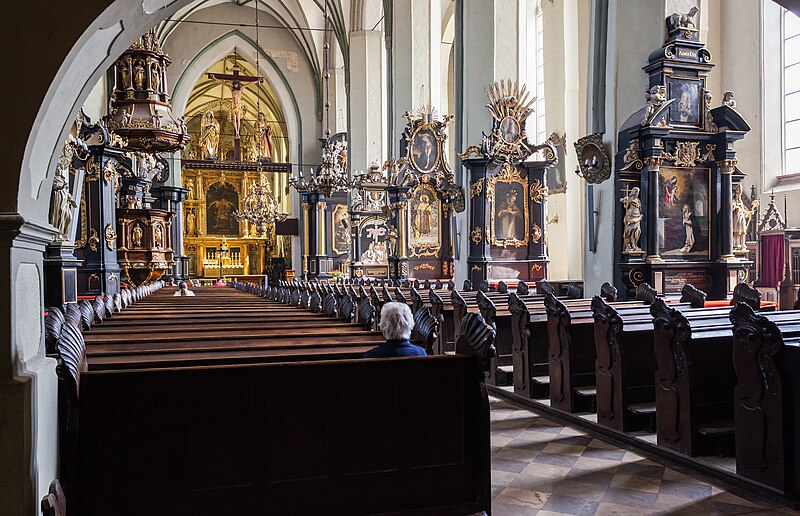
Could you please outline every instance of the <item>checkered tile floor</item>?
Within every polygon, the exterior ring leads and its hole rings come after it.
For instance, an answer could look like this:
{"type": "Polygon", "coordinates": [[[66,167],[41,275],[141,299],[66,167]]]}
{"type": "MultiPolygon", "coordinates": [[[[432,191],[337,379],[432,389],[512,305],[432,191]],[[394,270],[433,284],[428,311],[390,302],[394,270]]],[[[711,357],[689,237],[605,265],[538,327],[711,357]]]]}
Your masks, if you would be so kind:
{"type": "Polygon", "coordinates": [[[678,466],[667,466],[627,449],[620,448],[593,437],[581,430],[562,425],[502,400],[490,397],[492,426],[492,479],[493,515],[544,515],[567,514],[571,515],[716,514],[799,514],[678,466]]]}

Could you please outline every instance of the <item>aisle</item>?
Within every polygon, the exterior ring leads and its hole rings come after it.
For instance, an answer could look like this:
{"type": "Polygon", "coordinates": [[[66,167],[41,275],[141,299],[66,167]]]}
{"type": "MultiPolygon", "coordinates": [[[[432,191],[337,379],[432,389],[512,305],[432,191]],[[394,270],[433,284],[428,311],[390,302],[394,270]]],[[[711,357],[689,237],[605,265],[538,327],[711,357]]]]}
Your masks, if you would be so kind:
{"type": "Polygon", "coordinates": [[[665,466],[642,455],[592,437],[585,432],[553,422],[528,410],[520,409],[505,401],[490,397],[492,426],[492,481],[493,515],[599,514],[608,515],[681,514],[799,514],[678,466],[665,466]]]}

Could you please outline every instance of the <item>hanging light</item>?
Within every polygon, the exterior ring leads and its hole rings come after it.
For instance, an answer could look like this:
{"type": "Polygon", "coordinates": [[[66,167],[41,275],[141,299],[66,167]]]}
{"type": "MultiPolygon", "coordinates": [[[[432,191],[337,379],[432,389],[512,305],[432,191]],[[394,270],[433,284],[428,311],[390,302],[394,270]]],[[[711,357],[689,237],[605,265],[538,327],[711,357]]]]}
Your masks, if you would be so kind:
{"type": "Polygon", "coordinates": [[[262,234],[267,234],[274,226],[275,222],[287,220],[288,214],[280,212],[279,201],[272,194],[270,185],[262,175],[259,184],[253,183],[249,192],[243,202],[242,211],[235,211],[233,215],[240,221],[244,220],[256,226],[258,232],[262,234]]]}

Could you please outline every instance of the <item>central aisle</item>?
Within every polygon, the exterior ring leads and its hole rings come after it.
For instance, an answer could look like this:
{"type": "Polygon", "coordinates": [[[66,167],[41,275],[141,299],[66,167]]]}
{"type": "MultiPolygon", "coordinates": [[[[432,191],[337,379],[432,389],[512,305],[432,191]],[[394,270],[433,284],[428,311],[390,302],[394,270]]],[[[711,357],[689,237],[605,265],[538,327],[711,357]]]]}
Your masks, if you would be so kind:
{"type": "Polygon", "coordinates": [[[508,402],[490,397],[492,426],[491,431],[493,516],[539,514],[601,515],[687,514],[799,514],[788,509],[750,495],[718,481],[712,480],[678,466],[667,466],[636,453],[593,437],[584,431],[556,423],[525,409],[520,409],[508,402]]]}

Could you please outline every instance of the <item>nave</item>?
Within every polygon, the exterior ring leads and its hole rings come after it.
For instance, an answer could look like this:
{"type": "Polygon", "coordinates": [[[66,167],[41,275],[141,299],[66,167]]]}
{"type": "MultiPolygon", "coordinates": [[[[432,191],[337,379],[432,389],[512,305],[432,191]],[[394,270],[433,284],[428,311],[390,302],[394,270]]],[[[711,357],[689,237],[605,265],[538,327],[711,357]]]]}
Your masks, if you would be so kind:
{"type": "Polygon", "coordinates": [[[527,515],[585,515],[702,514],[707,515],[776,514],[796,514],[796,512],[686,468],[609,440],[584,429],[564,425],[523,407],[492,397],[491,402],[492,436],[492,514],[496,516],[527,515]]]}

